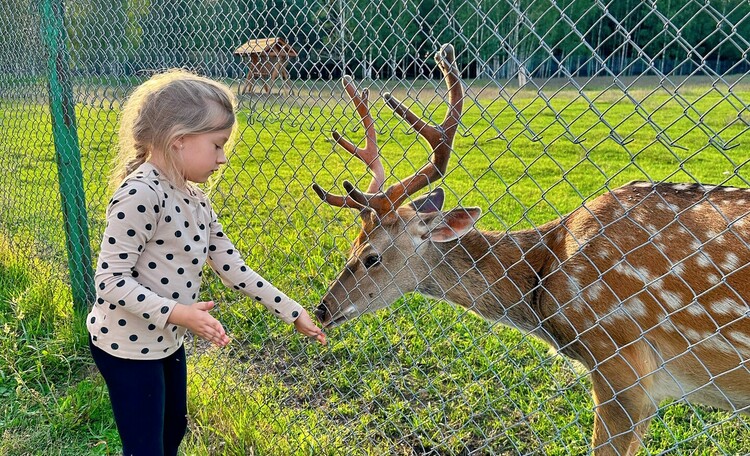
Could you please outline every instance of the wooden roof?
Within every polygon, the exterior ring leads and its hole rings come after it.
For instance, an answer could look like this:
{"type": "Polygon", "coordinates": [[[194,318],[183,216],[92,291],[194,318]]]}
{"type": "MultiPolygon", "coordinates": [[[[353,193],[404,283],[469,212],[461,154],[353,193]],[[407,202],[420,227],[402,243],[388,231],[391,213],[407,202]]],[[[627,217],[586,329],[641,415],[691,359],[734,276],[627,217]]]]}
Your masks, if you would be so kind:
{"type": "Polygon", "coordinates": [[[273,37],[269,38],[252,39],[235,49],[234,54],[237,55],[242,55],[261,54],[265,56],[276,56],[297,57],[297,52],[281,38],[273,37]]]}

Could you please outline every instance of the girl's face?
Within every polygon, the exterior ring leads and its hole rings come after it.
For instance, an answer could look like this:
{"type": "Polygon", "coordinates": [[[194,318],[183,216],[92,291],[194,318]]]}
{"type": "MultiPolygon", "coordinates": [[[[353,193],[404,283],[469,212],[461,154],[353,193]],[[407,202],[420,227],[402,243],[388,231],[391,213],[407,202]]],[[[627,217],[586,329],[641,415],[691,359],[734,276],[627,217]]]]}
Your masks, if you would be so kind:
{"type": "Polygon", "coordinates": [[[197,183],[205,183],[211,175],[227,162],[224,147],[230,136],[232,129],[229,129],[193,135],[187,135],[178,140],[175,146],[178,160],[181,165],[183,174],[186,180],[197,183]]]}

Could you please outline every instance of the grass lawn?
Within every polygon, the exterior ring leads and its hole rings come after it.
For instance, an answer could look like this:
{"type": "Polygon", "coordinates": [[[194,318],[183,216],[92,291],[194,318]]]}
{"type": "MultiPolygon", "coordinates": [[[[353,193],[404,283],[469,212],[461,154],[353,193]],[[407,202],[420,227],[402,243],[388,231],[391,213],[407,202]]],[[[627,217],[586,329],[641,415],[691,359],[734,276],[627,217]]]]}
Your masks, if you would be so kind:
{"type": "MultiPolygon", "coordinates": [[[[188,455],[391,454],[583,454],[589,446],[593,417],[586,373],[564,357],[552,355],[543,343],[445,304],[411,294],[389,308],[329,332],[328,347],[314,345],[208,275],[202,297],[221,303],[217,314],[234,340],[223,350],[189,341],[190,431],[183,447],[188,455]]],[[[482,206],[481,229],[510,230],[536,226],[573,210],[584,201],[631,180],[664,180],[747,186],[748,133],[750,85],[740,80],[721,87],[697,82],[676,82],[666,90],[647,77],[617,86],[603,80],[588,81],[581,92],[573,84],[553,83],[518,90],[477,80],[471,84],[444,187],[447,191],[447,205],[482,206]]],[[[104,387],[88,356],[85,330],[70,308],[62,225],[48,114],[44,106],[14,102],[1,105],[0,154],[0,176],[4,193],[0,211],[0,455],[35,454],[118,454],[118,439],[104,387]]],[[[212,197],[226,230],[252,267],[311,310],[341,267],[359,226],[354,213],[322,205],[311,189],[312,182],[339,192],[344,178],[365,187],[369,179],[364,167],[328,139],[335,128],[357,143],[363,131],[336,83],[301,87],[296,96],[243,97],[239,114],[239,139],[228,166],[212,188],[212,197]]],[[[671,451],[698,454],[741,454],[750,450],[749,420],[699,406],[663,404],[644,443],[649,454],[671,451]]],[[[375,96],[387,88],[428,117],[440,120],[445,110],[434,81],[373,84],[371,98],[389,183],[411,173],[426,162],[430,150],[375,96]]],[[[105,185],[116,137],[117,106],[83,97],[77,113],[93,249],[96,255],[109,191],[105,185]]]]}

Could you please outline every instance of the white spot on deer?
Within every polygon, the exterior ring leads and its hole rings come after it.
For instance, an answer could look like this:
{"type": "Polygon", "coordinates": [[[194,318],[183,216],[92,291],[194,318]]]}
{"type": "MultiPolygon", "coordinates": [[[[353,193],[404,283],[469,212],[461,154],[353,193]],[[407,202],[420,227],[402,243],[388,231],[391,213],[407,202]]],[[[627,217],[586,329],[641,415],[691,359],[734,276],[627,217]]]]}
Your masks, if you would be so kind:
{"type": "Polygon", "coordinates": [[[628,299],[624,302],[624,306],[627,313],[633,317],[637,319],[641,317],[645,317],[648,313],[646,304],[639,298],[634,297],[628,299]]]}
{"type": "Polygon", "coordinates": [[[696,260],[698,264],[699,267],[705,268],[709,268],[713,263],[710,258],[706,254],[702,253],[698,253],[696,256],[696,260]]]}
{"type": "Polygon", "coordinates": [[[671,321],[666,319],[666,314],[661,314],[658,325],[660,329],[661,329],[665,332],[673,334],[678,334],[680,331],[676,327],[671,321]]]}
{"type": "Polygon", "coordinates": [[[637,225],[642,227],[645,223],[647,214],[642,213],[634,211],[630,213],[630,217],[635,223],[637,225]]]}
{"type": "Polygon", "coordinates": [[[681,262],[674,265],[673,265],[672,269],[673,273],[677,275],[678,276],[682,276],[685,272],[686,267],[684,262],[681,262]]]}
{"type": "Polygon", "coordinates": [[[581,284],[581,280],[579,276],[578,277],[575,272],[572,274],[568,274],[568,290],[571,296],[580,296],[582,288],[581,284]]]}
{"type": "Polygon", "coordinates": [[[610,257],[611,251],[604,249],[602,249],[598,251],[596,255],[597,257],[603,260],[608,260],[610,257]]]}
{"type": "Polygon", "coordinates": [[[691,250],[696,251],[700,250],[700,249],[703,245],[698,239],[694,239],[690,242],[690,246],[691,250]]]}
{"type": "Polygon", "coordinates": [[[713,333],[708,333],[700,332],[693,328],[683,328],[682,333],[685,337],[690,343],[695,344],[703,341],[710,337],[713,333]]]}
{"type": "Polygon", "coordinates": [[[701,343],[701,345],[709,349],[715,350],[727,353],[736,353],[736,349],[720,334],[712,334],[711,336],[705,339],[701,343]]]}
{"type": "Polygon", "coordinates": [[[689,314],[697,317],[702,316],[706,314],[705,310],[701,305],[696,302],[692,302],[692,303],[688,305],[685,309],[689,314]]]}
{"type": "Polygon", "coordinates": [[[581,290],[580,289],[576,283],[571,279],[568,283],[568,291],[570,295],[574,296],[578,296],[581,290]]]}
{"type": "Polygon", "coordinates": [[[640,277],[644,280],[648,282],[654,279],[655,277],[645,266],[644,267],[640,267],[636,269],[640,277]]]}
{"type": "Polygon", "coordinates": [[[588,302],[592,302],[597,301],[600,297],[603,290],[604,286],[601,281],[597,281],[590,286],[586,289],[586,297],[588,302]]]}
{"type": "Polygon", "coordinates": [[[662,290],[659,294],[663,303],[667,309],[675,311],[680,309],[684,307],[684,302],[680,295],[676,293],[666,290],[662,290]]]}
{"type": "Polygon", "coordinates": [[[720,265],[721,268],[726,271],[733,271],[739,268],[741,265],[739,257],[733,252],[728,252],[725,257],[724,261],[720,265]]]}
{"type": "Polygon", "coordinates": [[[612,310],[604,313],[605,315],[600,316],[598,320],[602,323],[609,324],[617,324],[617,322],[624,319],[628,319],[630,316],[629,312],[625,309],[622,303],[612,310]]]}
{"type": "Polygon", "coordinates": [[[641,276],[638,273],[631,265],[626,262],[622,261],[615,266],[614,270],[618,273],[631,278],[642,280],[641,276]]]}
{"type": "Polygon", "coordinates": [[[730,315],[739,315],[740,306],[738,302],[733,299],[729,298],[723,298],[710,303],[709,307],[713,313],[717,314],[730,315]]]}
{"type": "Polygon", "coordinates": [[[742,344],[746,347],[750,348],[750,335],[748,335],[742,332],[738,331],[731,331],[727,334],[731,339],[742,344]]]}

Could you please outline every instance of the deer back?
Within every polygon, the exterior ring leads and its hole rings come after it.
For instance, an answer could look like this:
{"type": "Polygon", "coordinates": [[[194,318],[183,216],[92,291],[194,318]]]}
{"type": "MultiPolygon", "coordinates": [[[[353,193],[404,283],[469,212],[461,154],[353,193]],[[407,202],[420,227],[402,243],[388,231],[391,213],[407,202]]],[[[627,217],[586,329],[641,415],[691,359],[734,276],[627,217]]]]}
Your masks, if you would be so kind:
{"type": "Polygon", "coordinates": [[[566,217],[547,236],[545,244],[548,253],[541,274],[536,307],[544,333],[554,335],[554,345],[591,368],[635,343],[643,343],[673,377],[665,387],[672,398],[686,395],[686,385],[700,386],[709,397],[701,401],[727,409],[726,394],[718,390],[741,390],[750,401],[750,385],[746,385],[747,369],[738,369],[750,356],[750,230],[750,190],[727,187],[706,187],[697,185],[632,183],[597,198],[566,217]]]}

